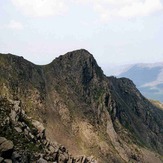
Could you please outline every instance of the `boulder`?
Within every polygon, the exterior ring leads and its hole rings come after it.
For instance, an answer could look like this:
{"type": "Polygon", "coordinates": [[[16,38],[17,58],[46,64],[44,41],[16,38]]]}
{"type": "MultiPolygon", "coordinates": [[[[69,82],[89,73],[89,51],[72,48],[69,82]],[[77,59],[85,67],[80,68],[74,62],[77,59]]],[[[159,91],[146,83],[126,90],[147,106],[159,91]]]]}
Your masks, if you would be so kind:
{"type": "Polygon", "coordinates": [[[22,129],[19,127],[14,127],[17,132],[20,133],[22,132],[22,129]]]}
{"type": "Polygon", "coordinates": [[[10,116],[11,120],[15,122],[16,120],[17,122],[17,112],[16,114],[15,110],[11,110],[10,116]]]}
{"type": "Polygon", "coordinates": [[[12,160],[8,159],[6,159],[5,158],[4,163],[12,163],[12,160]]]}
{"type": "Polygon", "coordinates": [[[7,138],[1,137],[0,138],[0,156],[4,157],[5,158],[11,158],[11,157],[13,150],[14,146],[12,141],[5,139],[7,138]]]}
{"type": "Polygon", "coordinates": [[[87,160],[85,156],[78,156],[80,157],[76,158],[75,162],[78,163],[83,163],[87,162],[87,160]]]}
{"type": "Polygon", "coordinates": [[[62,152],[66,152],[66,148],[64,146],[60,146],[59,148],[62,152]]]}
{"type": "Polygon", "coordinates": [[[68,163],[73,163],[73,159],[74,160],[71,156],[67,162],[68,163]]]}
{"type": "Polygon", "coordinates": [[[40,133],[44,132],[45,128],[44,128],[43,124],[38,121],[34,120],[32,120],[32,124],[36,129],[37,127],[38,132],[40,133]]]}
{"type": "Polygon", "coordinates": [[[7,140],[5,139],[7,138],[1,137],[0,137],[0,145],[7,140]]]}
{"type": "Polygon", "coordinates": [[[48,163],[46,160],[41,157],[39,160],[38,159],[36,163],[48,163]]]}
{"type": "Polygon", "coordinates": [[[50,145],[49,148],[50,153],[54,153],[55,152],[55,148],[54,147],[50,145]]]}
{"type": "Polygon", "coordinates": [[[58,163],[64,163],[68,161],[69,157],[67,153],[60,153],[58,157],[58,163]]]}
{"type": "Polygon", "coordinates": [[[31,154],[29,154],[29,153],[25,151],[21,151],[17,150],[19,151],[14,151],[12,155],[12,159],[13,163],[30,163],[31,161],[31,154]]]}
{"type": "Polygon", "coordinates": [[[12,157],[13,162],[16,163],[20,162],[21,160],[21,156],[18,152],[14,151],[16,152],[13,152],[12,157]]]}

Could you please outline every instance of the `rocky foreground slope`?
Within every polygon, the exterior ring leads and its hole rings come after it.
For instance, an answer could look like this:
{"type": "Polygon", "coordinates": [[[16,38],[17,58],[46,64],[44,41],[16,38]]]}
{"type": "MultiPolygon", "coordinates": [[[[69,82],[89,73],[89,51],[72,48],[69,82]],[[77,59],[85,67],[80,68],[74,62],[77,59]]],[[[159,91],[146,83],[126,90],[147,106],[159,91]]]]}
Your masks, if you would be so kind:
{"type": "Polygon", "coordinates": [[[29,156],[30,162],[38,160],[41,155],[46,161],[67,162],[90,162],[109,163],[115,162],[119,163],[128,162],[162,162],[163,148],[163,111],[152,104],[140,94],[131,80],[124,78],[106,77],[91,54],[87,51],[82,49],[68,53],[55,59],[52,63],[44,66],[38,66],[31,63],[20,57],[9,54],[0,54],[0,80],[1,110],[0,114],[1,118],[1,132],[0,136],[12,142],[13,146],[10,158],[14,160],[14,151],[22,158],[29,156]],[[17,102],[22,105],[19,106],[23,113],[19,111],[13,112],[14,107],[17,102]],[[63,144],[61,145],[51,145],[50,149],[57,147],[58,151],[55,150],[48,154],[49,148],[48,144],[63,144]],[[40,139],[38,125],[35,124],[40,124],[47,130],[42,130],[40,139]],[[63,158],[59,160],[59,151],[61,151],[63,158]],[[18,115],[20,116],[14,122],[13,119],[18,115]],[[63,151],[62,145],[64,145],[65,154],[63,151]],[[31,141],[33,136],[35,142],[31,141]],[[5,126],[8,126],[6,131],[5,126]],[[72,158],[71,160],[66,158],[72,158]]]}
{"type": "Polygon", "coordinates": [[[96,161],[93,157],[89,157],[81,156],[76,158],[72,156],[64,146],[59,144],[56,142],[52,142],[46,138],[44,125],[38,121],[34,120],[26,115],[25,111],[22,109],[21,104],[19,100],[12,101],[1,97],[0,100],[0,131],[1,135],[0,140],[0,162],[8,163],[12,162],[17,163],[24,163],[33,162],[37,160],[38,163],[55,162],[59,162],[60,163],[65,162],[74,163],[78,162],[78,163],[82,162],[91,163],[96,163],[96,161]]]}

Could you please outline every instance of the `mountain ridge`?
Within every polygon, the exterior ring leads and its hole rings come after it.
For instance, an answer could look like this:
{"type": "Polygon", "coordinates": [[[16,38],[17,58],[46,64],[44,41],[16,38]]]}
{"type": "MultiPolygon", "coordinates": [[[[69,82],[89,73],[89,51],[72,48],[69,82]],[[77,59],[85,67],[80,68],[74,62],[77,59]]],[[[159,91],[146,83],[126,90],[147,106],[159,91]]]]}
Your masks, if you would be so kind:
{"type": "Polygon", "coordinates": [[[0,71],[2,77],[0,81],[1,91],[1,95],[7,98],[22,100],[22,107],[24,108],[28,115],[40,121],[45,124],[47,137],[52,140],[56,140],[60,143],[65,145],[70,149],[73,154],[80,154],[93,155],[97,158],[99,162],[113,162],[144,161],[145,155],[145,151],[144,146],[151,150],[161,153],[163,152],[162,141],[161,135],[163,123],[162,121],[163,113],[145,99],[139,92],[131,80],[123,78],[121,80],[114,77],[106,77],[91,54],[87,51],[82,49],[82,50],[73,51],[57,58],[47,65],[38,66],[26,61],[22,58],[4,59],[4,56],[0,55],[1,67],[0,71]],[[148,140],[145,139],[149,136],[148,140]],[[154,109],[156,113],[153,112],[154,109]]]}

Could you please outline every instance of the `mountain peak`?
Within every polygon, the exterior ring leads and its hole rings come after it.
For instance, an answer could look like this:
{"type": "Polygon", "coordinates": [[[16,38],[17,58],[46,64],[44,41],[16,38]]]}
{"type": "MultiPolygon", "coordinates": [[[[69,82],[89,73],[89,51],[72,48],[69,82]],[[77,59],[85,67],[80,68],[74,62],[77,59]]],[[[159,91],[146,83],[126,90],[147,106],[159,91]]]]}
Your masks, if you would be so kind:
{"type": "Polygon", "coordinates": [[[66,53],[65,55],[75,55],[88,56],[92,56],[93,57],[91,53],[85,49],[77,49],[79,50],[74,50],[66,53]]]}
{"type": "Polygon", "coordinates": [[[65,54],[60,56],[53,60],[55,61],[56,59],[59,60],[67,59],[68,60],[76,60],[77,58],[81,60],[86,60],[84,59],[93,58],[91,59],[95,60],[92,54],[87,51],[88,50],[82,49],[78,49],[80,50],[76,50],[68,52],[65,54]]]}
{"type": "Polygon", "coordinates": [[[70,76],[72,80],[72,78],[77,79],[77,78],[81,80],[79,81],[85,81],[84,83],[89,81],[95,77],[100,78],[102,78],[103,74],[103,72],[99,66],[98,65],[92,54],[90,54],[87,50],[83,49],[79,49],[81,50],[77,50],[70,52],[69,52],[64,55],[62,55],[55,59],[53,61],[50,65],[54,68],[53,69],[56,73],[57,74],[63,76],[70,76]]]}

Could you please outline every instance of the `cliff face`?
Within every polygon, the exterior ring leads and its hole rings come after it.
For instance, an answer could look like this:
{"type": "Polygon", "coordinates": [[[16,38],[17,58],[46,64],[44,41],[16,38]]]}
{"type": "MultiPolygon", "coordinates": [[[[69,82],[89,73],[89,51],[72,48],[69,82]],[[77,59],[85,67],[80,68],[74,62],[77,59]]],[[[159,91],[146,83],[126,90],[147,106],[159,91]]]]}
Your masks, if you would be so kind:
{"type": "Polygon", "coordinates": [[[112,94],[114,95],[114,99],[116,102],[116,115],[113,117],[118,119],[122,125],[126,127],[130,131],[135,134],[135,135],[138,139],[139,143],[141,143],[147,146],[156,150],[161,153],[163,152],[163,149],[161,144],[163,143],[162,135],[163,117],[163,112],[158,108],[152,105],[148,100],[144,98],[136,88],[134,84],[129,79],[123,78],[119,79],[109,78],[113,81],[112,88],[112,94]]]}
{"type": "Polygon", "coordinates": [[[163,155],[163,112],[144,98],[129,79],[124,78],[118,79],[114,77],[106,77],[101,69],[97,64],[92,55],[87,51],[82,49],[68,53],[55,59],[52,63],[44,66],[38,66],[31,63],[20,57],[0,54],[0,71],[1,75],[0,82],[1,96],[11,100],[20,100],[21,104],[27,115],[43,123],[46,129],[46,136],[52,141],[56,141],[66,146],[73,155],[92,155],[100,162],[127,162],[131,161],[136,162],[161,162],[161,158],[159,158],[159,154],[163,155]]]}

